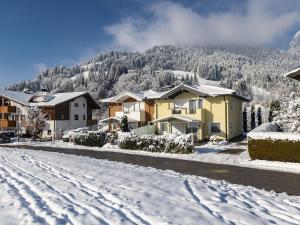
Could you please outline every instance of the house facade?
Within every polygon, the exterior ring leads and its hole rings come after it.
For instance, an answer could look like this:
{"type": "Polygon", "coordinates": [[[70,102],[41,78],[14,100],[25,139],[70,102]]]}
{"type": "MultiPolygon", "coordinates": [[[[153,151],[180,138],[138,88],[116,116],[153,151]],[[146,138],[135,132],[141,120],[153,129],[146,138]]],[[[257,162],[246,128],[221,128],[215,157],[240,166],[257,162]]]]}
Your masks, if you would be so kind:
{"type": "Polygon", "coordinates": [[[104,119],[100,120],[100,122],[108,124],[110,132],[111,131],[119,128],[120,118],[125,115],[127,116],[130,129],[141,127],[146,125],[150,122],[154,120],[154,111],[155,113],[154,104],[154,99],[148,99],[148,97],[158,93],[150,90],[145,92],[138,92],[124,91],[118,95],[110,98],[99,100],[103,104],[108,104],[108,117],[104,119]]]}
{"type": "Polygon", "coordinates": [[[233,90],[224,88],[206,85],[194,86],[190,86],[181,84],[165,92],[159,92],[149,91],[136,93],[125,91],[116,96],[100,101],[103,103],[108,103],[108,117],[99,122],[109,122],[109,130],[117,129],[121,116],[127,115],[131,129],[153,123],[156,125],[156,130],[157,134],[161,134],[166,133],[193,134],[194,141],[198,142],[209,139],[213,135],[220,139],[230,140],[242,134],[242,105],[244,101],[249,101],[249,99],[239,95],[233,90]]]}
{"type": "Polygon", "coordinates": [[[5,130],[14,131],[16,132],[22,118],[26,117],[27,110],[26,110],[29,105],[29,99],[30,99],[32,95],[21,92],[10,91],[4,90],[0,90],[0,130],[5,130]]]}
{"type": "Polygon", "coordinates": [[[92,125],[96,125],[97,121],[92,118],[92,111],[96,109],[100,109],[99,105],[88,92],[75,92],[51,94],[44,92],[38,92],[34,94],[28,94],[21,92],[0,90],[0,130],[9,130],[17,132],[18,128],[24,131],[24,128],[21,127],[22,121],[26,118],[28,107],[38,107],[42,109],[46,119],[42,132],[42,137],[53,137],[60,138],[63,132],[63,131],[82,127],[87,127],[92,125]]]}
{"type": "Polygon", "coordinates": [[[210,139],[209,138],[213,135],[220,139],[230,140],[242,134],[242,105],[243,101],[250,101],[246,98],[238,95],[233,90],[206,85],[201,85],[196,87],[192,87],[187,85],[182,84],[155,98],[155,109],[156,113],[154,122],[157,124],[157,129],[158,133],[189,133],[193,134],[194,141],[197,142],[210,139]]]}
{"type": "Polygon", "coordinates": [[[29,101],[29,105],[33,107],[37,107],[41,108],[46,118],[42,133],[42,137],[51,137],[60,138],[65,130],[91,126],[96,125],[97,121],[93,120],[92,115],[92,111],[96,109],[100,109],[99,105],[92,97],[89,93],[85,92],[79,92],[59,93],[51,95],[45,92],[38,92],[31,97],[29,101]]]}

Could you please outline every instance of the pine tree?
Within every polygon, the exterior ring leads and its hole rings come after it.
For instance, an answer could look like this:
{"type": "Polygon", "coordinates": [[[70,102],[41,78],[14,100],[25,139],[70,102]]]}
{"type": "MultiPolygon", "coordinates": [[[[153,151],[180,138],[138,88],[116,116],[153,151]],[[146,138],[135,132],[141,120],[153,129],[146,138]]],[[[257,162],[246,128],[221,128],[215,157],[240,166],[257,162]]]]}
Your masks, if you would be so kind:
{"type": "Polygon", "coordinates": [[[272,122],[274,117],[278,115],[281,109],[281,104],[279,100],[275,99],[273,99],[270,105],[269,118],[269,122],[272,122]]]}
{"type": "Polygon", "coordinates": [[[255,117],[255,108],[253,104],[251,107],[251,127],[252,131],[256,126],[255,117]]]}
{"type": "Polygon", "coordinates": [[[248,131],[247,116],[247,109],[248,108],[244,107],[243,114],[243,128],[244,132],[247,132],[248,131]]]}
{"type": "Polygon", "coordinates": [[[122,132],[129,132],[128,121],[128,119],[126,115],[125,115],[121,117],[120,123],[120,127],[122,132]]]}
{"type": "Polygon", "coordinates": [[[257,123],[259,127],[262,123],[262,114],[261,107],[258,107],[257,112],[257,123]]]}

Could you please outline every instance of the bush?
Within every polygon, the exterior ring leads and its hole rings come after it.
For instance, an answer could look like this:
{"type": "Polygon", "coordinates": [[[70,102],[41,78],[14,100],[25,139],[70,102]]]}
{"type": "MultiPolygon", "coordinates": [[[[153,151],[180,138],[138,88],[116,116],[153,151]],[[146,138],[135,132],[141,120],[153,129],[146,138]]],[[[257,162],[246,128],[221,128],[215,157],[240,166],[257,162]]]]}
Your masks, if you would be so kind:
{"type": "Polygon", "coordinates": [[[194,147],[192,144],[192,139],[191,135],[151,135],[137,136],[133,133],[119,133],[118,146],[123,149],[138,150],[153,152],[158,152],[175,153],[186,154],[194,152],[194,147]]]}
{"type": "Polygon", "coordinates": [[[275,161],[292,162],[300,162],[300,141],[295,140],[281,139],[273,139],[269,138],[265,139],[254,139],[250,137],[249,139],[248,137],[248,149],[250,157],[253,161],[255,159],[275,161]]]}
{"type": "Polygon", "coordinates": [[[94,147],[92,146],[102,147],[107,141],[107,133],[102,131],[90,131],[86,133],[77,133],[73,135],[72,134],[71,141],[73,142],[77,145],[89,146],[94,147]]]}

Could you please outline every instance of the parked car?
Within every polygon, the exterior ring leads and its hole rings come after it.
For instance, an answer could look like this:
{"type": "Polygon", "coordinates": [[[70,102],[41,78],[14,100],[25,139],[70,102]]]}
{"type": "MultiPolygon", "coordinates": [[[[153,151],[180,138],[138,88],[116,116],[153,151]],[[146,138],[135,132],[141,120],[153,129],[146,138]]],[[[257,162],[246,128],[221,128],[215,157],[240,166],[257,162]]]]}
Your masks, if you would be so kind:
{"type": "Polygon", "coordinates": [[[0,133],[0,143],[10,143],[10,139],[12,139],[5,133],[0,133]]]}

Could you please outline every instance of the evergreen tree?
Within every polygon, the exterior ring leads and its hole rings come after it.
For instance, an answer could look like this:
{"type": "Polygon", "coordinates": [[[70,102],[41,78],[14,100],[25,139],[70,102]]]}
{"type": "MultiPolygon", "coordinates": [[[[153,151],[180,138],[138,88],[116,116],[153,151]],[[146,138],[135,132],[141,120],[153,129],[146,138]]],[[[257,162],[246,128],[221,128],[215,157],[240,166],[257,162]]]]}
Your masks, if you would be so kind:
{"type": "Polygon", "coordinates": [[[258,107],[257,112],[257,123],[259,127],[262,123],[262,114],[261,107],[258,107]]]}
{"type": "Polygon", "coordinates": [[[279,100],[275,99],[273,99],[270,105],[269,118],[269,122],[272,122],[274,117],[278,115],[281,109],[281,104],[279,100]]]}
{"type": "Polygon", "coordinates": [[[252,131],[256,126],[255,117],[255,108],[253,104],[251,107],[251,127],[252,131]]]}
{"type": "Polygon", "coordinates": [[[126,115],[125,115],[121,117],[120,123],[120,127],[122,132],[129,132],[128,121],[128,119],[126,115]]]}
{"type": "Polygon", "coordinates": [[[243,114],[243,131],[246,132],[248,131],[247,116],[247,109],[248,108],[244,107],[243,114]]]}

